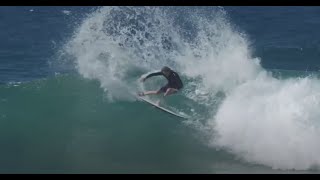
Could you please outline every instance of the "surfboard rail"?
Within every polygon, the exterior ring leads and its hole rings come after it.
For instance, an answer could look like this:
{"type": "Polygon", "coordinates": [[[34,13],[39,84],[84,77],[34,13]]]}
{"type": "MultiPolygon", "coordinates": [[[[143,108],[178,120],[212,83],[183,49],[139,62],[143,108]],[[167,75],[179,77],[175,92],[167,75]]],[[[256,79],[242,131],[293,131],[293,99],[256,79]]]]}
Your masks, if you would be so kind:
{"type": "Polygon", "coordinates": [[[153,102],[149,100],[148,99],[141,96],[137,96],[137,98],[147,103],[148,103],[161,110],[177,117],[185,119],[189,119],[189,117],[178,114],[170,110],[160,106],[153,102]]]}

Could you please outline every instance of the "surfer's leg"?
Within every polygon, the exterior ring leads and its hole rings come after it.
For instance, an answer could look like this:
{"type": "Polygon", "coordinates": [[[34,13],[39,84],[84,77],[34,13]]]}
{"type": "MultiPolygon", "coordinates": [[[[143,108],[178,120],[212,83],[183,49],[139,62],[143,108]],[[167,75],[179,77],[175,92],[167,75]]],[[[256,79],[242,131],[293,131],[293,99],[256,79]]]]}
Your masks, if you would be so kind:
{"type": "Polygon", "coordinates": [[[176,93],[178,90],[174,88],[168,88],[165,93],[164,96],[166,96],[176,93]]]}

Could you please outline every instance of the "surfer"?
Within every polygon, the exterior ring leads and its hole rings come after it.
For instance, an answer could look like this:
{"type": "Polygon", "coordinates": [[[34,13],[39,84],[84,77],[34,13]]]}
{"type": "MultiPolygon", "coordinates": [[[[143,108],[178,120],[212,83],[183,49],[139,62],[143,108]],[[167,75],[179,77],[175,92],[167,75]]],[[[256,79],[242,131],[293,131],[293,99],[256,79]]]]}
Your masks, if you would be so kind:
{"type": "Polygon", "coordinates": [[[169,82],[158,90],[153,91],[149,91],[138,93],[139,96],[150,95],[164,93],[164,96],[167,96],[173,94],[177,92],[182,88],[183,88],[183,84],[178,74],[174,71],[169,68],[170,67],[165,66],[160,70],[162,71],[158,72],[152,73],[141,79],[142,83],[143,82],[147,79],[153,76],[163,75],[168,81],[169,82]]]}

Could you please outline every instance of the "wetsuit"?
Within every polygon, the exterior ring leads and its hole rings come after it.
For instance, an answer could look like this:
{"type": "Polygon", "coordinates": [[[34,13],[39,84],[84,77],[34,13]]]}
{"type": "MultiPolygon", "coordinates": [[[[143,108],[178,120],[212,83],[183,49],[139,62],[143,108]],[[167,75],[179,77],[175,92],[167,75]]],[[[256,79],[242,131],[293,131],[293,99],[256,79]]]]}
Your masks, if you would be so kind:
{"type": "Polygon", "coordinates": [[[172,71],[171,70],[169,77],[167,77],[161,72],[152,73],[147,76],[146,75],[146,79],[151,77],[154,76],[163,75],[168,81],[168,82],[165,86],[161,87],[159,91],[164,93],[166,92],[168,88],[174,88],[178,90],[182,88],[183,86],[183,84],[179,76],[176,72],[172,71]]]}

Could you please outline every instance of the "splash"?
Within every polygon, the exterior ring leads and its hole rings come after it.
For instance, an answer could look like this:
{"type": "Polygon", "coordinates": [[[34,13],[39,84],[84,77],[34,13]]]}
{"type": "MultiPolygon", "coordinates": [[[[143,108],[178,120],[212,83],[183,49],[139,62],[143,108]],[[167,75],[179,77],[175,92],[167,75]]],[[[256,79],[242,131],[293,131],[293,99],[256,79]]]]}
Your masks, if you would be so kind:
{"type": "MultiPolygon", "coordinates": [[[[204,105],[208,111],[201,115],[206,118],[205,128],[199,125],[199,131],[210,132],[211,136],[210,144],[216,147],[222,147],[249,162],[261,164],[280,169],[295,169],[304,170],[320,165],[320,157],[317,153],[320,149],[320,144],[316,141],[320,134],[320,129],[317,122],[320,116],[318,109],[320,88],[318,79],[309,77],[303,78],[277,79],[260,66],[260,59],[252,56],[248,39],[245,34],[235,30],[223,8],[214,7],[101,7],[86,17],[76,30],[73,36],[63,49],[72,56],[78,71],[83,77],[99,81],[102,87],[107,93],[109,100],[133,100],[131,92],[136,91],[142,87],[137,81],[141,75],[167,65],[180,72],[185,82],[185,87],[182,92],[184,96],[190,98],[199,105],[204,105]]],[[[158,88],[159,84],[153,83],[150,88],[158,88]]]]}
{"type": "Polygon", "coordinates": [[[134,91],[138,88],[136,84],[137,74],[143,73],[159,69],[165,64],[174,67],[175,57],[177,52],[173,50],[174,46],[178,46],[179,36],[173,27],[172,23],[166,16],[161,9],[148,7],[105,7],[99,9],[84,20],[75,33],[73,37],[68,43],[65,48],[66,52],[74,57],[79,73],[86,78],[99,80],[101,87],[107,91],[110,99],[121,99],[123,100],[130,99],[130,92],[134,91]]]}
{"type": "Polygon", "coordinates": [[[214,119],[210,123],[218,132],[220,136],[212,143],[226,148],[250,162],[258,163],[271,166],[276,169],[289,169],[304,170],[319,166],[320,162],[320,158],[318,152],[320,148],[320,144],[317,140],[320,133],[320,129],[318,121],[320,114],[318,110],[320,93],[319,94],[320,87],[319,80],[314,78],[307,78],[280,80],[265,76],[249,82],[237,87],[227,97],[220,107],[214,119]]]}

